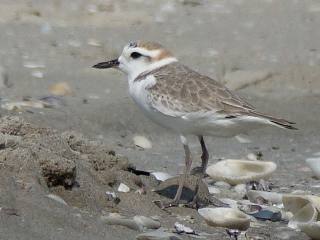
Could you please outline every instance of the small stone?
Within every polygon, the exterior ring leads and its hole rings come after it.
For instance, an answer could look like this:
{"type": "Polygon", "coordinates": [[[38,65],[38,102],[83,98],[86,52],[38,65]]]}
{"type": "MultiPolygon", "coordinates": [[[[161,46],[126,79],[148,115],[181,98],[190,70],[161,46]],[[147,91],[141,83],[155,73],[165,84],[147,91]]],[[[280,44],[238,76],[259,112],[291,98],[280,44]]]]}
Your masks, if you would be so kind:
{"type": "Polygon", "coordinates": [[[34,69],[41,68],[41,69],[46,67],[44,64],[35,62],[26,62],[22,65],[26,68],[34,69]]]}
{"type": "Polygon", "coordinates": [[[221,193],[220,189],[214,186],[209,186],[208,189],[210,194],[220,194],[221,193]]]}
{"type": "Polygon", "coordinates": [[[44,73],[40,71],[35,70],[35,71],[32,72],[31,75],[36,78],[39,78],[40,79],[44,77],[44,73]]]}
{"type": "Polygon", "coordinates": [[[152,148],[152,144],[146,137],[137,135],[133,137],[133,141],[135,145],[143,149],[148,149],[152,148]]]}
{"type": "Polygon", "coordinates": [[[122,183],[121,182],[118,188],[118,192],[125,192],[125,193],[130,191],[130,188],[126,185],[122,183]]]}
{"type": "Polygon", "coordinates": [[[176,230],[178,234],[184,233],[189,234],[195,234],[195,231],[189,227],[186,226],[180,223],[176,222],[174,225],[174,227],[176,230]]]}
{"type": "Polygon", "coordinates": [[[165,172],[151,172],[151,176],[152,174],[156,179],[160,181],[164,181],[173,177],[175,177],[165,172]]]}

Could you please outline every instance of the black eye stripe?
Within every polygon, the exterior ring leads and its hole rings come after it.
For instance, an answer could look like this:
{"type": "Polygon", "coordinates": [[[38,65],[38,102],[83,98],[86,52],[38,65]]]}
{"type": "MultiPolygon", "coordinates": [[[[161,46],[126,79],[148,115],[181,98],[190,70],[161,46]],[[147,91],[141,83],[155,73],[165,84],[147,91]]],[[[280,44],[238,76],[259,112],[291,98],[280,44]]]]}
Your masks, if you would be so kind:
{"type": "Polygon", "coordinates": [[[130,58],[136,59],[142,56],[143,55],[137,52],[132,52],[130,56],[132,57],[130,58]]]}

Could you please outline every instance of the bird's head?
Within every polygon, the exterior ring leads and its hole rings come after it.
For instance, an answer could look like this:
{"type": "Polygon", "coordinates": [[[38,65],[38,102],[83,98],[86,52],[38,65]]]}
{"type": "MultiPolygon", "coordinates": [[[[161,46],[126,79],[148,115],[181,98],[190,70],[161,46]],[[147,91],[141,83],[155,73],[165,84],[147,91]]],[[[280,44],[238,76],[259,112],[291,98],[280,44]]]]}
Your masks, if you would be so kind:
{"type": "Polygon", "coordinates": [[[166,49],[161,45],[157,43],[153,42],[147,42],[140,41],[136,42],[131,42],[125,46],[120,57],[116,59],[105,62],[98,63],[92,67],[97,68],[115,68],[119,69],[125,73],[131,78],[134,78],[140,74],[144,72],[150,71],[163,66],[170,63],[177,61],[177,59],[172,55],[170,51],[166,49]]]}

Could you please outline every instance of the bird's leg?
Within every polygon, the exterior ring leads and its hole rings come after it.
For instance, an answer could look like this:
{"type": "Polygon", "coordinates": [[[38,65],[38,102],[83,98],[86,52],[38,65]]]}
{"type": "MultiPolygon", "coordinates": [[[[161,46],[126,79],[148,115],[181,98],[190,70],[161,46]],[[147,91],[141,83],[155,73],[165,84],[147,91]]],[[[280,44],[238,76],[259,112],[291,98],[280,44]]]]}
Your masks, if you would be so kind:
{"type": "Polygon", "coordinates": [[[206,147],[203,136],[200,136],[198,137],[199,139],[202,151],[201,159],[202,159],[201,167],[201,171],[196,184],[195,190],[194,197],[192,201],[189,205],[192,206],[196,205],[198,196],[199,188],[200,183],[204,177],[206,169],[208,164],[209,154],[206,147]]]}
{"type": "Polygon", "coordinates": [[[179,185],[176,194],[174,198],[171,202],[165,203],[157,202],[156,204],[162,209],[170,207],[177,206],[180,200],[182,193],[183,188],[188,175],[190,172],[191,167],[192,163],[191,153],[189,148],[188,143],[185,137],[183,136],[181,136],[181,141],[182,141],[185,153],[185,166],[183,175],[181,175],[179,181],[179,185]]]}

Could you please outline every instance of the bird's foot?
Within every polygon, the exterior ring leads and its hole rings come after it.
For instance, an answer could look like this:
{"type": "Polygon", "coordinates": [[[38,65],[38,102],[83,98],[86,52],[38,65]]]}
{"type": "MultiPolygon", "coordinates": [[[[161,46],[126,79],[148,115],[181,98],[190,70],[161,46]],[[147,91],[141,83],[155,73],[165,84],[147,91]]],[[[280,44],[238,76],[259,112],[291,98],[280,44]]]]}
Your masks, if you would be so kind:
{"type": "Polygon", "coordinates": [[[166,202],[159,200],[154,200],[156,201],[152,201],[161,209],[165,209],[173,207],[177,207],[179,205],[178,202],[179,201],[173,201],[175,200],[166,202]]]}

